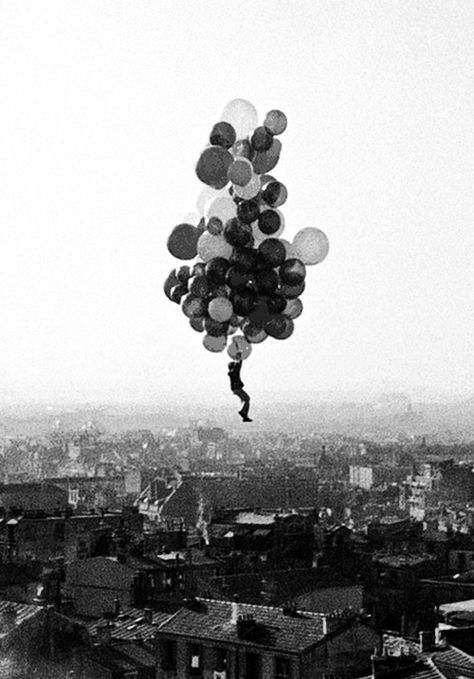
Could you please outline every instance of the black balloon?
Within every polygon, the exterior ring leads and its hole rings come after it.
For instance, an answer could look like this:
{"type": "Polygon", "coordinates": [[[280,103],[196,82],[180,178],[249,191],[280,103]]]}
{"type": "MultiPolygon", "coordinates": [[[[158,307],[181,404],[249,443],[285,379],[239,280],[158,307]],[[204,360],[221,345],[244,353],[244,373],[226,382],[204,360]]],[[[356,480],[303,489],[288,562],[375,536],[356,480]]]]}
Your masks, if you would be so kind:
{"type": "Polygon", "coordinates": [[[174,303],[180,304],[183,296],[187,294],[188,290],[188,287],[186,283],[179,283],[173,287],[170,292],[170,298],[174,303]]]}
{"type": "Polygon", "coordinates": [[[231,266],[228,270],[226,276],[226,282],[229,287],[235,291],[241,291],[248,287],[252,282],[253,278],[251,273],[241,267],[237,266],[231,266]]]}
{"type": "Polygon", "coordinates": [[[264,295],[269,295],[276,291],[278,287],[279,283],[279,277],[277,273],[274,269],[269,269],[261,271],[255,274],[255,283],[259,294],[264,295]]]}
{"type": "Polygon", "coordinates": [[[210,286],[209,291],[207,295],[208,299],[212,299],[216,297],[230,297],[232,290],[228,285],[224,284],[210,286]]]}
{"type": "Polygon", "coordinates": [[[250,226],[242,222],[237,218],[232,218],[226,222],[223,233],[224,237],[228,243],[234,246],[241,247],[247,245],[250,241],[252,237],[252,231],[250,226]]]}
{"type": "Polygon", "coordinates": [[[204,323],[205,319],[203,317],[200,317],[196,318],[190,319],[189,323],[191,327],[192,328],[196,331],[199,332],[203,332],[204,328],[204,323]]]}
{"type": "Polygon", "coordinates": [[[204,322],[204,326],[206,333],[212,336],[217,337],[226,334],[229,324],[228,322],[224,322],[226,323],[216,321],[210,318],[205,318],[204,322]]]}
{"type": "Polygon", "coordinates": [[[304,264],[300,259],[292,258],[285,261],[279,268],[279,272],[282,283],[292,286],[299,285],[305,280],[306,272],[306,268],[304,264]]]}
{"type": "Polygon", "coordinates": [[[184,314],[190,318],[202,317],[206,314],[207,308],[207,302],[203,299],[194,295],[190,293],[183,297],[182,302],[182,309],[184,314]]]}
{"type": "Polygon", "coordinates": [[[233,294],[231,298],[233,306],[234,313],[240,316],[248,316],[252,311],[255,307],[257,303],[257,298],[254,292],[248,291],[244,291],[237,293],[233,294]]]}
{"type": "Polygon", "coordinates": [[[227,171],[234,159],[230,152],[226,149],[220,146],[209,146],[202,152],[200,157],[196,166],[196,173],[199,179],[204,183],[218,190],[224,188],[228,182],[227,171]]]}
{"type": "Polygon", "coordinates": [[[283,295],[288,299],[294,299],[300,296],[304,292],[305,286],[305,281],[297,285],[282,284],[280,289],[283,295]]]}
{"type": "Polygon", "coordinates": [[[281,314],[274,314],[264,325],[265,331],[272,337],[276,339],[284,339],[289,336],[288,331],[289,327],[293,326],[291,319],[288,318],[281,314]]]}
{"type": "Polygon", "coordinates": [[[268,303],[268,298],[265,296],[260,296],[257,300],[254,308],[248,315],[249,320],[253,323],[256,327],[263,328],[266,322],[272,318],[272,313],[269,308],[268,303]]]}
{"type": "Polygon", "coordinates": [[[209,291],[209,284],[207,278],[203,275],[196,275],[189,280],[189,292],[195,296],[204,298],[208,295],[209,291]]]}
{"type": "Polygon", "coordinates": [[[278,313],[278,314],[283,312],[287,305],[287,301],[284,295],[280,292],[276,291],[268,297],[267,302],[268,307],[271,313],[278,313]]]}
{"type": "Polygon", "coordinates": [[[271,209],[267,209],[259,213],[258,220],[258,227],[262,233],[268,235],[272,235],[276,233],[279,229],[281,225],[281,219],[279,213],[271,209]]]}
{"type": "Polygon", "coordinates": [[[253,148],[258,152],[263,152],[267,151],[271,148],[273,141],[273,136],[271,132],[263,126],[258,126],[254,131],[251,136],[250,140],[253,148]]]}
{"type": "Polygon", "coordinates": [[[284,204],[287,198],[287,190],[285,186],[280,182],[276,181],[269,181],[262,185],[262,190],[261,192],[262,198],[265,202],[265,203],[271,207],[278,207],[284,204]]]}
{"type": "Polygon", "coordinates": [[[172,288],[176,286],[179,282],[177,278],[175,269],[173,269],[168,275],[164,283],[163,288],[166,296],[171,300],[171,292],[172,288]]]}
{"type": "Polygon", "coordinates": [[[269,268],[274,268],[280,266],[285,261],[286,255],[286,250],[284,245],[278,238],[267,238],[260,243],[258,249],[263,259],[269,268]]]}
{"type": "Polygon", "coordinates": [[[233,127],[229,122],[221,121],[214,125],[210,135],[210,144],[223,147],[227,149],[231,147],[236,140],[236,135],[235,131],[233,127]]]}
{"type": "Polygon", "coordinates": [[[229,268],[229,261],[222,257],[215,257],[208,261],[205,267],[205,273],[206,277],[210,284],[215,285],[223,284],[225,282],[226,274],[229,268]]]}
{"type": "Polygon", "coordinates": [[[240,268],[245,271],[253,271],[256,266],[257,262],[257,252],[253,249],[249,247],[245,247],[241,248],[235,248],[233,253],[231,257],[231,261],[232,265],[240,268]]]}
{"type": "Polygon", "coordinates": [[[191,275],[191,271],[189,266],[185,265],[184,265],[176,269],[176,276],[179,282],[185,282],[189,279],[191,275]]]}
{"type": "Polygon", "coordinates": [[[242,200],[237,206],[237,215],[240,220],[241,221],[248,224],[257,220],[260,213],[259,206],[258,202],[253,199],[249,200],[242,200]]]}

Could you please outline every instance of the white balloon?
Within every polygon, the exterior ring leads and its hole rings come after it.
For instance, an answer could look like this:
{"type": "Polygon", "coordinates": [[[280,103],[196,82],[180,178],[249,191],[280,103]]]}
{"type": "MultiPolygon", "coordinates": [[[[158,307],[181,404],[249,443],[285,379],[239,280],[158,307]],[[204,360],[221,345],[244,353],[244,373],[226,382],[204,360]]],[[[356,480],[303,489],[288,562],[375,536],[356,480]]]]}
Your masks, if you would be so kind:
{"type": "Polygon", "coordinates": [[[216,217],[220,219],[224,225],[230,218],[236,217],[237,213],[236,205],[228,193],[225,195],[219,196],[210,200],[206,205],[204,215],[208,221],[211,217],[216,217]]]}
{"type": "Polygon", "coordinates": [[[231,124],[234,128],[238,139],[244,138],[258,126],[258,114],[256,108],[249,101],[242,99],[234,99],[226,105],[220,119],[231,124]]]}
{"type": "Polygon", "coordinates": [[[197,252],[199,256],[205,263],[216,257],[222,257],[228,260],[231,256],[234,248],[226,241],[222,235],[213,235],[208,231],[204,231],[199,238],[197,244],[197,252]]]}
{"type": "Polygon", "coordinates": [[[204,216],[205,208],[206,206],[211,200],[221,196],[228,196],[228,189],[226,188],[219,190],[214,189],[209,186],[204,186],[201,191],[197,199],[196,204],[197,211],[200,217],[204,216]]]}
{"type": "Polygon", "coordinates": [[[280,239],[284,246],[285,246],[286,254],[286,259],[288,259],[299,258],[299,254],[293,244],[292,244],[288,241],[284,239],[280,239]]]}
{"type": "Polygon", "coordinates": [[[233,313],[233,306],[230,300],[225,297],[217,297],[212,299],[208,306],[208,311],[210,318],[218,322],[224,322],[228,321],[231,317],[233,313]]]}
{"type": "Polygon", "coordinates": [[[197,212],[193,212],[191,213],[187,213],[183,218],[182,222],[185,223],[190,224],[194,226],[197,226],[200,220],[200,216],[197,212]]]}
{"type": "Polygon", "coordinates": [[[248,200],[255,197],[260,192],[261,188],[261,183],[259,175],[254,175],[250,181],[246,186],[239,186],[234,184],[233,187],[235,194],[239,197],[248,200]]]}
{"type": "Polygon", "coordinates": [[[215,353],[222,352],[225,348],[227,344],[227,339],[226,335],[217,337],[206,334],[203,338],[203,344],[206,349],[211,352],[215,353]]]}
{"type": "Polygon", "coordinates": [[[313,227],[307,227],[300,230],[295,236],[293,240],[293,244],[298,254],[298,258],[306,265],[314,265],[323,261],[327,255],[329,250],[329,242],[327,237],[323,231],[313,227]]]}

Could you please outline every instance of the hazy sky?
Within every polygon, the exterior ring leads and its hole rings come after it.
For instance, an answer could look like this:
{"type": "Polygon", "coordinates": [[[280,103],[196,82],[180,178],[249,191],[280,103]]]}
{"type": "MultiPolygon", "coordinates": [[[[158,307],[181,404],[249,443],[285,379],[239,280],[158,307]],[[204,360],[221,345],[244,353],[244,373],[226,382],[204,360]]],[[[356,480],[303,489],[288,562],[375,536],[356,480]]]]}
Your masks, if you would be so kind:
{"type": "Polygon", "coordinates": [[[236,405],[227,385],[226,354],[209,354],[181,311],[162,292],[162,280],[176,263],[165,247],[171,228],[193,209],[202,186],[193,171],[212,126],[229,100],[240,96],[254,102],[261,116],[274,107],[285,111],[289,119],[276,176],[288,186],[285,237],[289,239],[304,225],[325,230],[332,246],[326,262],[308,269],[303,315],[296,321],[295,335],[283,342],[270,339],[256,347],[242,374],[252,397],[263,399],[265,393],[361,388],[450,390],[472,393],[474,373],[474,2],[451,1],[222,0],[34,1],[0,3],[0,398],[49,399],[175,399],[181,396],[236,405]]]}

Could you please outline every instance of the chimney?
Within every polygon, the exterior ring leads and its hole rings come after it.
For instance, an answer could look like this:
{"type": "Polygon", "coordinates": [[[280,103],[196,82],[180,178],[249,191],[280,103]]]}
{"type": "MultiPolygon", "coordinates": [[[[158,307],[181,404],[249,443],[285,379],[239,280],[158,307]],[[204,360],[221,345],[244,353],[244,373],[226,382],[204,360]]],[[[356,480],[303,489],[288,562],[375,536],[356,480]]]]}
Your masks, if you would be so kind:
{"type": "Polygon", "coordinates": [[[120,615],[121,607],[120,599],[116,598],[114,600],[114,614],[116,617],[120,615]]]}
{"type": "Polygon", "coordinates": [[[153,618],[153,609],[151,608],[145,608],[144,611],[144,618],[146,623],[151,624],[152,624],[153,618]]]}
{"type": "Polygon", "coordinates": [[[234,598],[234,599],[231,605],[231,624],[236,625],[237,625],[238,620],[239,616],[239,596],[235,593],[234,598]]]}
{"type": "Polygon", "coordinates": [[[422,653],[433,651],[436,649],[435,636],[435,631],[419,631],[419,646],[422,653]]]}

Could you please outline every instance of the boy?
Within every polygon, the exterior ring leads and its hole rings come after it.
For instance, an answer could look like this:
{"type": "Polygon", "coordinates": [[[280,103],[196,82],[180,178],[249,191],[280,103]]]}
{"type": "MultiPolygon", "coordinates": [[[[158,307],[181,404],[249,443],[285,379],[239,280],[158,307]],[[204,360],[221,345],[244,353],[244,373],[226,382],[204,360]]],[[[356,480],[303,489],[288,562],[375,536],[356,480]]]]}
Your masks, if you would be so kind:
{"type": "Polygon", "coordinates": [[[251,422],[253,421],[248,415],[250,404],[250,396],[243,390],[244,384],[240,377],[240,373],[242,362],[242,356],[239,351],[236,355],[236,360],[229,363],[228,366],[228,374],[230,378],[231,391],[242,400],[243,406],[239,412],[244,422],[251,422]]]}

